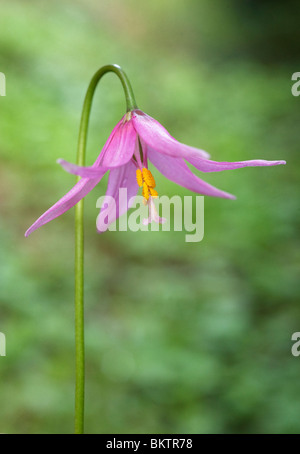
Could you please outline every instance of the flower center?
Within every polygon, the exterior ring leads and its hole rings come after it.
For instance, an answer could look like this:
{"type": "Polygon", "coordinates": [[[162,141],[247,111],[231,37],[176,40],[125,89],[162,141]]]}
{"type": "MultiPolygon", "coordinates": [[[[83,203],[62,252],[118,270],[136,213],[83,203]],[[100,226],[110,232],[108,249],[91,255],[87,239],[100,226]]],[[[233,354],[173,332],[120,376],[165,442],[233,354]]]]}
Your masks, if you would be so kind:
{"type": "Polygon", "coordinates": [[[152,174],[149,169],[145,168],[141,169],[137,169],[136,172],[136,177],[138,185],[143,188],[142,190],[142,194],[147,203],[147,200],[148,202],[150,196],[156,198],[158,195],[157,191],[154,189],[156,185],[155,180],[152,174]]]}

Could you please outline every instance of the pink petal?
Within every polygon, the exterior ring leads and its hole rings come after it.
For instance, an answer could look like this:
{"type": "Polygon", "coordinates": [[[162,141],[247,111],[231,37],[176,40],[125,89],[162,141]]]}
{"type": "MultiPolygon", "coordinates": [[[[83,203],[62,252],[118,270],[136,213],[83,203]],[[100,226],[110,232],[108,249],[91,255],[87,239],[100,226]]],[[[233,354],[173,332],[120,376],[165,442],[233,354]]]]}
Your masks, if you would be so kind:
{"type": "MultiPolygon", "coordinates": [[[[85,167],[75,165],[77,164],[70,163],[62,159],[58,159],[57,162],[59,164],[63,167],[63,169],[72,174],[79,176],[83,178],[87,178],[91,179],[98,178],[103,175],[103,172],[104,168],[102,167],[96,167],[95,163],[93,166],[85,167]]],[[[106,170],[110,170],[107,167],[106,170]]]]}
{"type": "Polygon", "coordinates": [[[245,167],[262,166],[273,166],[277,165],[286,164],[286,161],[279,160],[279,161],[254,160],[235,162],[219,162],[198,158],[189,157],[191,158],[187,158],[187,161],[191,163],[196,168],[203,172],[215,172],[219,171],[236,169],[245,167]]]}
{"type": "Polygon", "coordinates": [[[29,236],[33,231],[59,216],[72,207],[84,197],[97,185],[108,168],[114,168],[128,163],[131,159],[134,152],[137,135],[131,120],[128,121],[125,115],[115,127],[109,137],[102,151],[94,163],[92,167],[80,167],[62,160],[58,162],[68,171],[82,177],[82,180],[77,183],[69,192],[46,212],[26,231],[25,236],[29,236]]]}
{"type": "Polygon", "coordinates": [[[121,216],[131,207],[133,200],[129,203],[131,198],[135,197],[139,188],[136,179],[136,165],[131,161],[125,165],[111,170],[109,176],[107,189],[105,197],[97,222],[97,229],[99,233],[102,233],[108,229],[109,225],[121,216]],[[127,191],[126,198],[120,206],[119,201],[119,189],[126,189],[127,191]],[[110,220],[109,224],[104,223],[104,216],[109,218],[110,220]],[[111,203],[111,196],[114,200],[115,204],[111,203]]]}
{"type": "Polygon", "coordinates": [[[183,159],[169,157],[159,153],[151,148],[148,148],[148,156],[150,160],[154,165],[165,177],[181,186],[182,186],[190,190],[204,195],[234,199],[235,199],[235,196],[220,190],[205,182],[193,174],[183,159]]]}
{"type": "Polygon", "coordinates": [[[181,143],[174,139],[162,125],[154,119],[141,111],[134,111],[133,113],[132,120],[134,127],[138,134],[148,146],[163,154],[173,157],[187,159],[191,157],[200,158],[209,158],[209,154],[204,151],[181,143]]]}
{"type": "Polygon", "coordinates": [[[72,207],[76,204],[92,190],[99,182],[106,171],[107,170],[103,168],[101,177],[100,174],[97,179],[83,179],[78,182],[72,189],[38,219],[25,233],[25,237],[28,237],[33,231],[52,220],[61,215],[72,207]]]}
{"type": "Polygon", "coordinates": [[[124,116],[115,127],[109,137],[97,159],[92,166],[80,166],[68,162],[62,159],[58,159],[57,162],[68,172],[72,174],[77,175],[83,178],[97,178],[101,175],[103,175],[103,166],[107,169],[114,168],[126,164],[132,158],[135,148],[137,135],[131,120],[126,121],[124,116]]]}
{"type": "Polygon", "coordinates": [[[120,166],[129,162],[132,157],[134,152],[137,134],[135,130],[133,125],[132,120],[127,121],[124,116],[116,126],[113,130],[108,139],[102,151],[95,162],[93,166],[98,166],[110,168],[116,167],[120,166]]]}

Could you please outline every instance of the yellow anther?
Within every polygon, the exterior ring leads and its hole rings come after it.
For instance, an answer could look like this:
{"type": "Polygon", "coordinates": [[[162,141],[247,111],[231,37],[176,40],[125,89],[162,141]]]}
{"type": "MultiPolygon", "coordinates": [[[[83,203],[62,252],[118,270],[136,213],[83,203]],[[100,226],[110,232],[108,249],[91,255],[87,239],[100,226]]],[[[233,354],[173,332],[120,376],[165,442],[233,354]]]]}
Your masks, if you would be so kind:
{"type": "Polygon", "coordinates": [[[143,168],[142,173],[143,179],[145,183],[146,183],[149,188],[154,188],[156,185],[154,178],[152,174],[149,169],[145,168],[143,168]]]}
{"type": "Polygon", "coordinates": [[[155,181],[149,169],[145,168],[141,169],[143,170],[137,169],[136,172],[136,179],[139,187],[142,187],[142,196],[143,194],[145,205],[149,199],[150,195],[155,198],[159,196],[157,192],[154,188],[156,185],[155,181]]]}
{"type": "Polygon", "coordinates": [[[158,192],[154,189],[150,187],[149,186],[149,190],[152,197],[157,198],[158,196],[158,192]]]}
{"type": "Polygon", "coordinates": [[[142,171],[139,169],[137,169],[136,172],[136,176],[137,182],[139,187],[142,187],[143,186],[143,182],[142,171]]]}
{"type": "Polygon", "coordinates": [[[147,200],[149,199],[149,188],[146,182],[143,183],[143,188],[142,193],[143,197],[147,200]]]}

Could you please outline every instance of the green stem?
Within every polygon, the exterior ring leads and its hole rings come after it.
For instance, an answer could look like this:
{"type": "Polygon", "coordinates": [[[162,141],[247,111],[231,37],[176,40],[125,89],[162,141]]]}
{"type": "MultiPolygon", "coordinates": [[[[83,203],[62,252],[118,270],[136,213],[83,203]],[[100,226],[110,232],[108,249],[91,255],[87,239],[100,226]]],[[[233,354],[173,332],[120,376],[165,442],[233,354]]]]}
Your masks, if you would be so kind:
{"type": "MultiPolygon", "coordinates": [[[[82,200],[75,206],[75,334],[76,356],[76,373],[75,396],[75,434],[84,434],[84,409],[85,387],[85,357],[84,334],[84,221],[84,201],[82,200]]],[[[80,125],[77,158],[77,165],[81,166],[85,165],[86,146],[89,122],[93,98],[96,88],[102,76],[108,72],[113,72],[119,77],[125,93],[127,112],[137,108],[133,92],[129,81],[123,70],[118,65],[107,65],[98,70],[90,82],[86,95],[83,107],[80,125]]],[[[80,177],[76,179],[79,181],[80,177]]]]}

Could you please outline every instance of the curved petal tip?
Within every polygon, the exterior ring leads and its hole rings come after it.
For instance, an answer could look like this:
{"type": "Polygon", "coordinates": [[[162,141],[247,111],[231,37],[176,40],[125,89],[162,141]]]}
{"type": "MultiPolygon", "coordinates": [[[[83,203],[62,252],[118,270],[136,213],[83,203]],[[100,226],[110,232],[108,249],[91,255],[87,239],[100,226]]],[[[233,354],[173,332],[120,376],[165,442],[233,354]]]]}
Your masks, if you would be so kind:
{"type": "Polygon", "coordinates": [[[226,198],[233,200],[235,200],[238,198],[236,196],[229,193],[224,193],[228,195],[223,197],[226,198]]]}

